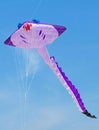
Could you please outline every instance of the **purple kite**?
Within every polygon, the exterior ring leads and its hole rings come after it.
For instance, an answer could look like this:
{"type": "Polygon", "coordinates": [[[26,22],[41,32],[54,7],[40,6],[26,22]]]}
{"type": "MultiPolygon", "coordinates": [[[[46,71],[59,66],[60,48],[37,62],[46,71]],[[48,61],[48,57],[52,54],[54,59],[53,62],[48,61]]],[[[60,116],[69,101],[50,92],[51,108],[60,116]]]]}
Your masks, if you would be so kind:
{"type": "Polygon", "coordinates": [[[22,26],[20,23],[17,30],[4,42],[5,44],[20,48],[24,48],[29,49],[36,48],[39,54],[41,55],[45,62],[52,70],[61,82],[71,95],[76,103],[78,107],[81,112],[89,117],[93,118],[97,118],[95,116],[90,114],[87,110],[83,102],[77,89],[76,88],[68,78],[62,70],[62,69],[55,60],[55,58],[54,56],[50,57],[46,47],[46,45],[51,43],[63,33],[66,29],[66,27],[62,26],[41,23],[35,20],[33,21],[27,21],[22,24],[22,26]]]}

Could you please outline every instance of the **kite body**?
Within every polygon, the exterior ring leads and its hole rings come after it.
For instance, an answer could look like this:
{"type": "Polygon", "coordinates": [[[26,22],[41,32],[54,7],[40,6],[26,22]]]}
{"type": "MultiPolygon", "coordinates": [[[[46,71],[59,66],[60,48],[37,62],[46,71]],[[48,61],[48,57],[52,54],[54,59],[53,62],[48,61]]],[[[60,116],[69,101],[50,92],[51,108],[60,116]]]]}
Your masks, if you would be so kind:
{"type": "Polygon", "coordinates": [[[96,118],[95,116],[90,114],[87,110],[83,102],[77,89],[76,88],[68,78],[64,72],[63,73],[62,69],[55,60],[55,57],[50,57],[46,47],[46,45],[51,43],[63,33],[66,29],[64,26],[53,25],[49,24],[38,23],[32,21],[28,21],[26,22],[25,22],[20,26],[19,27],[5,42],[5,44],[13,46],[20,48],[25,48],[27,49],[36,48],[38,52],[42,57],[46,63],[52,70],[61,82],[71,95],[76,103],[80,111],[84,114],[92,118],[96,118]]]}
{"type": "Polygon", "coordinates": [[[48,44],[52,43],[66,28],[62,26],[50,25],[46,24],[42,24],[30,22],[25,22],[17,31],[16,29],[16,33],[15,31],[8,40],[7,43],[9,42],[9,45],[12,45],[20,48],[24,48],[28,49],[33,48],[40,48],[46,46],[48,44]]]}

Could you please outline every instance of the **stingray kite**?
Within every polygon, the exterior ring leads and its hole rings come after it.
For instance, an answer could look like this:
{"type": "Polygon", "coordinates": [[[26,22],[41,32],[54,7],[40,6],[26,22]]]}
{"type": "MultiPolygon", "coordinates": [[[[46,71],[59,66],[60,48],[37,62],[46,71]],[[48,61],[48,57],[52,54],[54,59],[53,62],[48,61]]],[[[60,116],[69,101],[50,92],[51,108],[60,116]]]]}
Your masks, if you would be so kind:
{"type": "Polygon", "coordinates": [[[46,45],[51,43],[63,33],[66,29],[66,27],[62,26],[41,23],[35,20],[31,21],[27,21],[22,24],[20,24],[18,25],[18,29],[4,42],[5,44],[20,48],[25,48],[27,49],[36,48],[39,54],[41,55],[45,62],[52,70],[61,82],[71,95],[76,103],[78,107],[81,112],[89,117],[93,118],[97,118],[95,116],[90,114],[87,110],[83,102],[77,89],[76,88],[68,78],[62,70],[62,69],[55,60],[55,58],[54,56],[50,57],[46,47],[46,45]]]}

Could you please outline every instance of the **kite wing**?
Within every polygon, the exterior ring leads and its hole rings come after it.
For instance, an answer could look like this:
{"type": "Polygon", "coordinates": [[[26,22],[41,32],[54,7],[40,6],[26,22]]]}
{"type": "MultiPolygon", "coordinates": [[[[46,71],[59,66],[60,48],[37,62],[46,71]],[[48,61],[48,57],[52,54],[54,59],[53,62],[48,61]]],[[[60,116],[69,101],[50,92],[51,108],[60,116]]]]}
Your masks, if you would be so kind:
{"type": "Polygon", "coordinates": [[[43,58],[44,60],[49,66],[61,82],[71,95],[79,108],[82,113],[92,118],[96,118],[95,116],[90,114],[87,110],[83,102],[77,89],[76,88],[68,78],[64,72],[63,73],[62,69],[55,60],[55,58],[54,57],[50,57],[46,48],[46,45],[53,42],[56,38],[62,34],[62,33],[67,29],[63,26],[54,25],[46,24],[31,22],[27,22],[29,21],[25,22],[20,26],[18,26],[18,28],[5,42],[5,44],[14,46],[16,47],[29,49],[32,48],[36,48],[39,53],[43,58]]]}

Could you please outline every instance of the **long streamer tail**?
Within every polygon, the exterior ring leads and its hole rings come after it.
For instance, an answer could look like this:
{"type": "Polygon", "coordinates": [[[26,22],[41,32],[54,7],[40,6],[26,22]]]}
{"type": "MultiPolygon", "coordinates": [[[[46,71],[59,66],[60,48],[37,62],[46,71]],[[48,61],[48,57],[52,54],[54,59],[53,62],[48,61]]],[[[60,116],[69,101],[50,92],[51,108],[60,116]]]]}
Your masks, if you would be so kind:
{"type": "Polygon", "coordinates": [[[76,88],[68,78],[62,70],[61,66],[60,68],[59,66],[57,62],[56,62],[54,57],[50,57],[51,63],[49,66],[50,66],[50,67],[53,71],[64,86],[68,91],[76,103],[80,111],[87,116],[92,118],[96,118],[96,116],[95,115],[91,115],[87,110],[83,102],[77,89],[76,88]]]}

